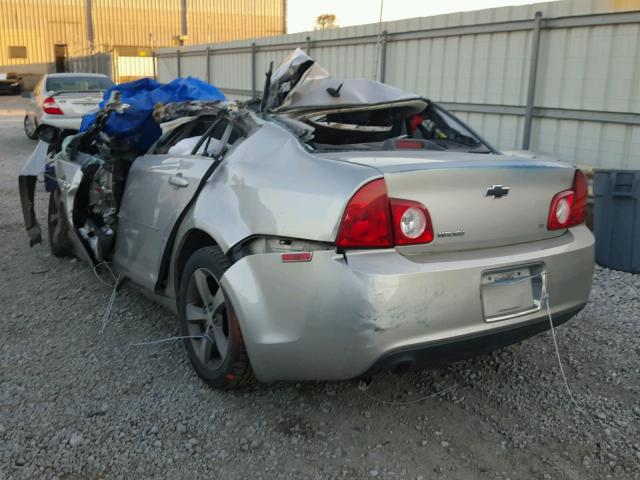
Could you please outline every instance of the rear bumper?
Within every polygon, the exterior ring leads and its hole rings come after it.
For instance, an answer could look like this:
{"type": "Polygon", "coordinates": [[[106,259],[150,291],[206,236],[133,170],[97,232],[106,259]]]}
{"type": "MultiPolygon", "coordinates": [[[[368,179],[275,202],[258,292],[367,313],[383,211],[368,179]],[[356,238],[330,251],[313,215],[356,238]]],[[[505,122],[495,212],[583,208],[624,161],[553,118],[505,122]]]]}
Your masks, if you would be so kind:
{"type": "Polygon", "coordinates": [[[48,125],[65,130],[79,130],[81,125],[82,120],[81,116],[53,115],[47,114],[43,114],[41,118],[38,120],[38,124],[44,124],[48,125]]]}
{"type": "MultiPolygon", "coordinates": [[[[374,364],[363,376],[371,376],[385,371],[402,372],[417,369],[440,366],[463,360],[514,344],[550,329],[549,319],[546,314],[540,318],[520,325],[503,328],[496,328],[476,334],[419,345],[412,346],[387,353],[377,360],[374,364]]],[[[582,310],[583,305],[553,315],[554,328],[566,322],[582,310]]]]}
{"type": "Polygon", "coordinates": [[[429,361],[440,359],[444,363],[512,343],[544,329],[544,311],[538,311],[496,322],[485,322],[480,287],[482,273],[497,268],[543,263],[552,314],[558,323],[574,314],[587,302],[591,286],[594,252],[594,237],[586,227],[579,226],[554,239],[512,246],[459,252],[435,253],[409,257],[392,250],[364,251],[341,255],[332,250],[314,252],[312,261],[303,263],[282,263],[279,254],[255,254],[239,260],[224,275],[222,282],[238,315],[254,372],[260,380],[332,380],[353,378],[385,368],[399,352],[432,352],[427,354],[415,353],[416,363],[424,357],[429,361]],[[442,345],[457,345],[452,354],[444,353],[442,345]],[[476,349],[477,343],[487,343],[487,348],[476,349]],[[534,329],[523,328],[537,324],[534,329]]]}

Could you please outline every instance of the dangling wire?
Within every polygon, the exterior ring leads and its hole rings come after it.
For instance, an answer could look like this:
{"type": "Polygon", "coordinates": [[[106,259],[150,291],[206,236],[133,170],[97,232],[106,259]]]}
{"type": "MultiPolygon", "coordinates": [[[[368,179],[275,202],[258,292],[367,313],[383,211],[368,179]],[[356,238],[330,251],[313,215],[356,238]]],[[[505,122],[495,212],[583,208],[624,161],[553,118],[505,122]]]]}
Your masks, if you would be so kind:
{"type": "MultiPolygon", "coordinates": [[[[371,399],[383,404],[388,405],[399,406],[408,405],[421,402],[442,395],[455,389],[459,386],[458,385],[454,385],[437,392],[431,394],[420,398],[408,401],[393,401],[381,399],[376,397],[367,392],[371,385],[371,381],[361,380],[359,383],[358,388],[364,395],[371,399]]],[[[464,386],[461,390],[465,388],[464,386]]]]}
{"type": "MultiPolygon", "coordinates": [[[[557,342],[550,306],[550,298],[544,287],[541,296],[541,300],[545,305],[549,322],[551,334],[559,368],[564,384],[567,393],[570,399],[576,408],[580,411],[580,407],[572,393],[564,369],[557,342]]],[[[363,394],[371,399],[384,404],[391,405],[407,405],[420,402],[446,393],[459,386],[456,385],[424,397],[409,401],[399,402],[380,399],[368,393],[367,391],[371,385],[371,379],[367,381],[363,380],[359,382],[358,388],[363,394]]],[[[538,275],[544,275],[542,272],[538,275]]]]}
{"type": "Polygon", "coordinates": [[[550,303],[548,294],[544,293],[544,299],[546,306],[547,313],[549,321],[551,334],[559,367],[564,383],[568,395],[576,408],[580,408],[578,404],[573,395],[568,383],[564,370],[556,338],[554,326],[550,308],[550,303]]]}
{"type": "Polygon", "coordinates": [[[209,336],[207,332],[206,332],[201,335],[183,336],[174,336],[152,341],[135,343],[129,345],[132,346],[141,346],[159,344],[184,339],[206,339],[213,342],[213,339],[209,336]]]}
{"type": "Polygon", "coordinates": [[[109,266],[111,262],[104,261],[95,265],[92,269],[94,274],[99,281],[103,284],[109,287],[113,287],[113,284],[107,282],[102,278],[98,272],[99,267],[103,267],[107,270],[111,277],[114,283],[116,282],[116,277],[113,271],[110,266],[109,266]]]}
{"type": "MultiPolygon", "coordinates": [[[[105,313],[103,314],[100,331],[99,330],[100,335],[103,335],[108,323],[114,302],[117,294],[117,290],[120,278],[120,273],[115,279],[112,292],[109,299],[105,313]]],[[[108,270],[111,271],[111,269],[108,270]]]]}

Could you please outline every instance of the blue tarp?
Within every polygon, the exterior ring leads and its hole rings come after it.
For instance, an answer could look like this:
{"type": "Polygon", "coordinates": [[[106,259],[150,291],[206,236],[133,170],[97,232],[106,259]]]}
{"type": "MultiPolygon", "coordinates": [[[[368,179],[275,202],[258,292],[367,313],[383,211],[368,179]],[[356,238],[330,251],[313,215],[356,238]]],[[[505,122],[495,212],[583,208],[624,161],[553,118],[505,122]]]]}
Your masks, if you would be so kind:
{"type": "MultiPolygon", "coordinates": [[[[121,91],[121,101],[131,106],[122,114],[113,113],[107,121],[105,129],[106,133],[116,138],[127,139],[132,142],[132,147],[142,152],[147,150],[161,135],[161,130],[158,124],[153,120],[153,112],[155,104],[159,103],[163,104],[196,100],[223,101],[227,98],[215,87],[196,78],[188,77],[177,79],[167,84],[161,84],[152,79],[146,78],[114,86],[105,91],[100,107],[102,109],[110,97],[113,90],[121,91]]],[[[96,113],[84,115],[80,131],[86,131],[96,118],[96,113]]]]}

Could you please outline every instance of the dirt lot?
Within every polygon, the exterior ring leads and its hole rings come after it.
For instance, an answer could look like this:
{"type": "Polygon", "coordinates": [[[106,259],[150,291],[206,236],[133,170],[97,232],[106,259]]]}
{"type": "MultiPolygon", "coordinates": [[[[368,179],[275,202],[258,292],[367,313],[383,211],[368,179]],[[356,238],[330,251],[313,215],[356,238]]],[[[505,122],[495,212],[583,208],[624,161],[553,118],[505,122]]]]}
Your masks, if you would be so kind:
{"type": "MultiPolygon", "coordinates": [[[[502,479],[640,479],[640,277],[598,268],[591,302],[579,316],[556,331],[568,378],[579,407],[573,406],[564,389],[549,333],[490,355],[436,370],[377,377],[365,394],[356,382],[263,384],[235,394],[208,390],[196,377],[179,342],[148,346],[130,344],[172,336],[176,327],[174,318],[127,287],[119,292],[105,335],[99,335],[101,319],[111,293],[82,262],[52,257],[46,245],[29,248],[19,208],[16,177],[35,144],[23,135],[19,110],[21,99],[0,96],[0,479],[184,478],[261,479],[279,478],[502,479]]],[[[44,224],[47,196],[39,184],[36,208],[44,224]]]]}

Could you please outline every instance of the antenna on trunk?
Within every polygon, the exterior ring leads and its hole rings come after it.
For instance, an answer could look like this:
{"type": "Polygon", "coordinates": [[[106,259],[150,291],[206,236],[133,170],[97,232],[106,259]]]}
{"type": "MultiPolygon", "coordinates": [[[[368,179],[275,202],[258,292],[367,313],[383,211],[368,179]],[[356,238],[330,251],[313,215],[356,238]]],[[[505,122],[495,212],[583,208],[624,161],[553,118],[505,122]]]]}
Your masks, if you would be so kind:
{"type": "Polygon", "coordinates": [[[325,90],[333,97],[336,98],[340,97],[340,91],[343,85],[343,83],[341,83],[337,88],[329,87],[325,90]]]}

